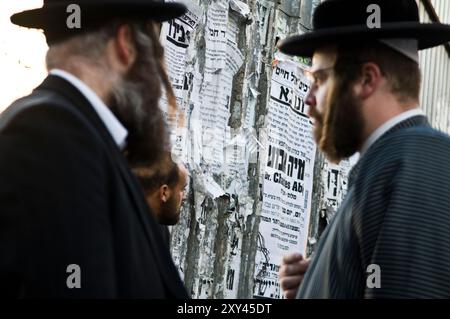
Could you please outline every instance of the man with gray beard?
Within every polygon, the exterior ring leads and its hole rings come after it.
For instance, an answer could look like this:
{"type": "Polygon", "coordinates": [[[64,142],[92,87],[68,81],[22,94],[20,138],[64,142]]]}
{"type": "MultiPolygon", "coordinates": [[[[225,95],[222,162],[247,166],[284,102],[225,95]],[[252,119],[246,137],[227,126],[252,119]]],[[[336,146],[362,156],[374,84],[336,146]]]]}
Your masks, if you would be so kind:
{"type": "Polygon", "coordinates": [[[159,0],[111,0],[81,1],[46,0],[42,8],[17,13],[10,18],[12,22],[25,27],[43,29],[49,46],[46,59],[49,75],[42,84],[29,95],[13,103],[0,117],[0,295],[16,298],[186,298],[187,294],[163,238],[158,224],[152,216],[140,186],[130,170],[126,159],[144,158],[149,162],[157,162],[168,147],[168,133],[158,104],[163,84],[172,108],[176,108],[174,97],[163,65],[163,50],[158,40],[156,22],[171,19],[185,13],[185,7],[177,3],[165,3],[159,0]],[[79,25],[70,25],[71,14],[79,14],[79,25]]]}

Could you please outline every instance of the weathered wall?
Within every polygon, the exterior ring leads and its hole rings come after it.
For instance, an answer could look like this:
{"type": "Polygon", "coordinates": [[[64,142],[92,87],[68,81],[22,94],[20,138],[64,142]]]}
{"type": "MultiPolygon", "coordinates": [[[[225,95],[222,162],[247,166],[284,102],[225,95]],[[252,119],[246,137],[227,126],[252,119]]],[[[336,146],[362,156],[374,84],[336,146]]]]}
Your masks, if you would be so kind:
{"type": "MultiPolygon", "coordinates": [[[[450,42],[447,47],[441,46],[420,52],[419,56],[422,73],[421,107],[427,115],[433,126],[445,132],[450,133],[450,42]]],[[[450,23],[450,1],[434,0],[430,2],[437,16],[442,23],[450,23]]],[[[419,1],[419,6],[421,21],[426,22],[436,22],[435,20],[426,9],[423,1],[419,1]]]]}
{"type": "MultiPolygon", "coordinates": [[[[268,117],[272,75],[276,62],[285,63],[276,54],[276,42],[288,34],[304,32],[310,29],[312,11],[319,1],[284,1],[252,0],[246,1],[219,0],[215,1],[186,1],[198,17],[198,24],[189,32],[185,24],[180,32],[182,22],[171,24],[161,38],[170,46],[173,41],[164,37],[168,34],[177,41],[183,38],[182,33],[189,33],[188,48],[169,59],[167,64],[178,63],[185,58],[185,76],[179,76],[180,68],[170,69],[172,81],[179,84],[178,101],[185,115],[184,128],[176,140],[176,153],[188,163],[191,173],[190,192],[183,208],[182,221],[172,229],[172,253],[187,286],[194,298],[250,298],[257,295],[276,298],[281,296],[276,277],[278,256],[270,257],[270,238],[265,237],[260,231],[263,200],[264,170],[268,154],[268,140],[272,139],[268,117]],[[265,262],[255,262],[258,253],[267,257],[265,262]],[[256,275],[255,266],[260,270],[256,275]],[[259,282],[257,289],[254,282],[259,282]]],[[[348,167],[330,167],[320,155],[315,157],[314,183],[313,210],[324,212],[323,219],[327,218],[345,192],[345,183],[348,167]]],[[[309,243],[313,246],[319,230],[320,215],[315,214],[310,223],[312,237],[309,243]]],[[[297,218],[308,219],[311,207],[297,218]]],[[[309,61],[296,61],[294,65],[307,65],[309,61]]],[[[309,225],[304,225],[307,236],[309,225]]]]}
{"type": "MultiPolygon", "coordinates": [[[[281,254],[287,251],[303,251],[308,254],[313,251],[318,238],[345,195],[348,172],[357,158],[342,162],[339,166],[330,164],[311,145],[311,138],[305,131],[309,124],[305,119],[302,86],[307,86],[302,71],[311,61],[283,56],[276,49],[276,42],[286,35],[310,31],[312,13],[320,0],[246,0],[185,0],[194,13],[184,23],[179,21],[163,29],[161,38],[169,52],[169,72],[175,85],[177,98],[185,117],[184,122],[179,121],[174,152],[188,164],[191,175],[189,195],[183,207],[182,220],[172,230],[172,254],[188,288],[194,298],[247,298],[258,297],[281,298],[276,276],[281,254]],[[276,169],[288,181],[303,184],[297,201],[292,200],[292,187],[275,187],[273,179],[276,169]],[[295,165],[302,163],[302,177],[296,180],[288,173],[295,165]],[[286,103],[276,99],[286,96],[286,103]],[[297,147],[292,140],[302,140],[297,147]],[[299,152],[298,157],[293,156],[296,147],[299,152]],[[297,237],[291,229],[299,229],[297,237]],[[284,237],[293,239],[283,243],[284,237]]],[[[425,82],[422,105],[434,124],[445,130],[449,130],[448,109],[449,61],[445,49],[439,48],[421,55],[421,65],[425,73],[425,82]],[[441,61],[441,69],[431,69],[437,56],[441,61]]],[[[421,6],[422,20],[428,17],[421,6]]]]}

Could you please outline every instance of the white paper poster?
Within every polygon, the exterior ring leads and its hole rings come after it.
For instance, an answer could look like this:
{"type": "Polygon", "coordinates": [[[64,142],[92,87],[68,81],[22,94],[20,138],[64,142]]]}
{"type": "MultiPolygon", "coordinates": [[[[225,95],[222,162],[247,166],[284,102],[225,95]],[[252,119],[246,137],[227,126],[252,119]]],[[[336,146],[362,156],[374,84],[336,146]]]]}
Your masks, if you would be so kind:
{"type": "Polygon", "coordinates": [[[348,177],[352,168],[359,159],[359,153],[357,153],[349,158],[341,161],[338,165],[325,161],[322,172],[322,182],[324,186],[324,202],[321,210],[328,224],[343,201],[347,193],[348,187],[348,177]]]}
{"type": "MultiPolygon", "coordinates": [[[[202,15],[202,11],[200,7],[190,1],[182,2],[187,6],[188,10],[183,16],[169,21],[162,24],[160,39],[165,49],[165,60],[170,82],[173,88],[179,110],[179,116],[174,118],[169,116],[168,121],[172,129],[172,152],[187,162],[187,149],[186,145],[187,135],[187,131],[185,123],[182,126],[181,115],[185,120],[188,116],[188,90],[193,80],[193,74],[187,71],[187,63],[188,49],[192,41],[193,35],[202,15]]],[[[163,94],[160,103],[161,108],[168,116],[168,104],[165,94],[163,94]]],[[[166,2],[174,2],[174,0],[170,0],[166,2]]]]}
{"type": "Polygon", "coordinates": [[[212,173],[222,173],[227,160],[226,155],[227,142],[232,138],[228,123],[230,116],[230,102],[234,77],[242,65],[244,58],[237,45],[237,34],[238,30],[237,23],[233,18],[229,17],[229,0],[220,0],[210,5],[207,14],[208,19],[206,25],[205,36],[206,44],[205,63],[203,73],[197,71],[194,78],[194,89],[190,100],[198,110],[201,124],[201,148],[200,164],[204,164],[210,167],[212,173]]]}
{"type": "Polygon", "coordinates": [[[307,107],[304,100],[309,89],[308,82],[299,63],[286,59],[275,61],[271,84],[268,118],[268,132],[266,158],[264,173],[263,194],[263,205],[259,230],[259,239],[255,267],[255,283],[254,296],[273,298],[281,298],[281,291],[279,286],[278,275],[279,266],[284,255],[290,252],[306,253],[307,240],[311,206],[313,172],[316,148],[312,135],[312,125],[307,115],[307,107]]]}

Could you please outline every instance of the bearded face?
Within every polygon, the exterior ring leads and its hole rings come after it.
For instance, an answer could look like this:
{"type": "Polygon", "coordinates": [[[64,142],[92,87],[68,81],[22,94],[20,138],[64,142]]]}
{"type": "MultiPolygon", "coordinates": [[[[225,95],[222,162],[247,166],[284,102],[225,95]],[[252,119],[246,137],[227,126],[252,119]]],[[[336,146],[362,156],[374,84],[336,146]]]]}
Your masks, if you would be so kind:
{"type": "Polygon", "coordinates": [[[338,163],[343,159],[349,157],[358,151],[362,145],[363,141],[363,129],[364,123],[362,113],[362,100],[356,96],[353,90],[355,79],[354,74],[349,73],[344,65],[341,71],[339,65],[333,67],[329,67],[335,64],[337,55],[326,52],[319,54],[317,58],[312,62],[318,66],[315,68],[323,70],[319,78],[316,78],[315,82],[305,102],[310,106],[309,114],[314,121],[313,135],[320,150],[324,153],[328,160],[334,163],[338,163]]]}
{"type": "Polygon", "coordinates": [[[167,225],[173,225],[177,224],[180,218],[181,208],[185,193],[188,181],[188,172],[184,166],[184,165],[177,164],[178,177],[177,184],[170,186],[171,191],[169,199],[164,203],[162,203],[161,207],[160,218],[160,222],[167,225]]]}
{"type": "Polygon", "coordinates": [[[331,162],[338,163],[343,159],[351,156],[361,148],[363,141],[363,128],[362,105],[362,100],[355,95],[352,89],[353,82],[347,79],[341,80],[335,77],[330,93],[325,101],[324,110],[324,115],[317,112],[313,113],[315,120],[314,136],[317,143],[326,156],[331,162]]]}
{"type": "Polygon", "coordinates": [[[179,197],[174,194],[165,203],[161,205],[161,211],[159,215],[159,221],[161,224],[168,225],[176,225],[179,221],[180,217],[181,201],[179,197]]]}

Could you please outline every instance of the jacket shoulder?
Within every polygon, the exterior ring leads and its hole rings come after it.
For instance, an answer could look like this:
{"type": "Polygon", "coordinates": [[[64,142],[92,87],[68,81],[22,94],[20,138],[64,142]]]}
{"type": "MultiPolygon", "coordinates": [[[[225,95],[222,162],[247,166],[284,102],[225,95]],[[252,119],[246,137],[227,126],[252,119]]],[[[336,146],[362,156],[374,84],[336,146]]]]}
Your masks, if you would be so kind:
{"type": "Polygon", "coordinates": [[[432,156],[436,160],[444,156],[448,158],[450,155],[450,136],[429,126],[419,126],[403,129],[392,133],[378,141],[368,152],[365,156],[363,165],[365,170],[378,167],[383,170],[387,166],[394,166],[406,160],[412,160],[420,158],[425,161],[432,161],[432,156]]]}
{"type": "MultiPolygon", "coordinates": [[[[48,90],[35,90],[31,94],[16,101],[7,108],[0,116],[0,134],[6,134],[12,131],[17,134],[29,134],[35,131],[39,131],[39,134],[44,134],[55,130],[59,130],[68,134],[72,131],[77,133],[84,132],[92,136],[97,136],[98,134],[93,126],[85,116],[77,109],[76,105],[56,92],[48,90]]],[[[100,142],[100,137],[97,138],[100,142]]]]}

